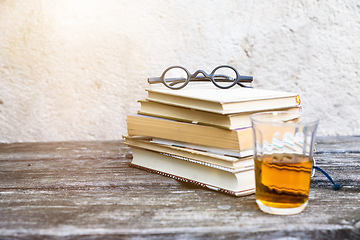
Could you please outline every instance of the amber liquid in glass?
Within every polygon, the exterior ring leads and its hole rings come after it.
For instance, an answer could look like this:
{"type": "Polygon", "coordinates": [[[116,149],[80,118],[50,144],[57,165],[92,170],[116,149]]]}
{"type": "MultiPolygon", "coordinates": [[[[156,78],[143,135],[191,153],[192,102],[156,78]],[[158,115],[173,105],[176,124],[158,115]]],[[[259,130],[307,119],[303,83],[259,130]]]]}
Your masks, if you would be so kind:
{"type": "Polygon", "coordinates": [[[300,206],[307,202],[309,191],[312,166],[312,160],[305,156],[293,154],[280,154],[263,155],[262,159],[255,159],[256,196],[257,200],[261,201],[264,205],[275,208],[295,208],[300,206]]]}

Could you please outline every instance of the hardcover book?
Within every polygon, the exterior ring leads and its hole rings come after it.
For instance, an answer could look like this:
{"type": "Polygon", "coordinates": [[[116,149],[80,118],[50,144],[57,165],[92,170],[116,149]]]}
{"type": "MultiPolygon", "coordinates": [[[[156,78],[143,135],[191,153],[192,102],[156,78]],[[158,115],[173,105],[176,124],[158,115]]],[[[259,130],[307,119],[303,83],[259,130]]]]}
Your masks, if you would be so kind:
{"type": "Polygon", "coordinates": [[[196,124],[183,122],[160,118],[137,114],[135,115],[128,115],[127,120],[127,130],[129,136],[147,136],[172,140],[221,148],[232,149],[240,151],[252,148],[253,145],[252,140],[252,127],[234,130],[231,130],[196,124]]]}
{"type": "Polygon", "coordinates": [[[147,100],[150,101],[184,107],[221,114],[233,114],[252,111],[252,112],[284,108],[289,108],[301,105],[300,104],[300,98],[298,94],[286,92],[251,88],[240,88],[220,89],[215,87],[211,84],[202,84],[200,88],[198,84],[192,87],[188,86],[184,89],[176,90],[158,87],[159,88],[149,88],[145,90],[148,92],[147,100]]]}
{"type": "Polygon", "coordinates": [[[235,170],[223,168],[218,168],[205,165],[194,162],[186,158],[166,153],[152,151],[140,148],[133,147],[133,159],[130,165],[137,168],[179,180],[209,188],[210,189],[238,196],[248,195],[254,193],[255,189],[254,168],[253,166],[246,167],[235,170]]]}
{"type": "MultiPolygon", "coordinates": [[[[229,129],[236,129],[243,128],[251,126],[251,122],[249,116],[257,112],[251,111],[246,111],[238,113],[230,114],[215,113],[210,111],[206,111],[194,109],[186,106],[175,105],[145,100],[139,100],[141,107],[139,113],[140,114],[164,118],[187,122],[195,123],[205,125],[219,127],[229,129]]],[[[283,111],[292,112],[300,114],[301,108],[298,106],[287,108],[267,109],[263,111],[283,111]]]]}
{"type": "Polygon", "coordinates": [[[160,143],[157,139],[155,141],[150,138],[145,138],[124,136],[125,140],[124,143],[130,146],[144,149],[156,152],[163,153],[180,157],[184,157],[190,161],[209,166],[219,168],[229,169],[234,170],[249,167],[254,165],[253,156],[248,154],[247,156],[243,157],[238,157],[232,156],[222,153],[209,152],[182,146],[178,145],[172,145],[160,143]]]}

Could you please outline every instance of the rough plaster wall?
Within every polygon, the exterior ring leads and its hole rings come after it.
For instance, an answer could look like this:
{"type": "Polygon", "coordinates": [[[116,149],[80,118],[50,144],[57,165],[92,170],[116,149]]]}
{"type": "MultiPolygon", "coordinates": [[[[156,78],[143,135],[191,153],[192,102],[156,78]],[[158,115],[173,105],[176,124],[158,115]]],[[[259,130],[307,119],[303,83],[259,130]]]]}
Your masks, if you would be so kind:
{"type": "Polygon", "coordinates": [[[160,75],[165,68],[171,65],[184,65],[192,72],[198,69],[210,71],[219,64],[234,65],[243,75],[250,74],[255,77],[254,87],[300,92],[305,111],[319,115],[321,119],[318,135],[331,135],[360,134],[360,73],[360,5],[357,0],[339,1],[314,1],[232,1],[186,0],[182,1],[68,0],[47,1],[43,0],[15,1],[0,0],[0,142],[84,140],[107,140],[120,139],[126,132],[126,115],[137,111],[139,106],[136,100],[145,97],[146,77],[160,75]]]}

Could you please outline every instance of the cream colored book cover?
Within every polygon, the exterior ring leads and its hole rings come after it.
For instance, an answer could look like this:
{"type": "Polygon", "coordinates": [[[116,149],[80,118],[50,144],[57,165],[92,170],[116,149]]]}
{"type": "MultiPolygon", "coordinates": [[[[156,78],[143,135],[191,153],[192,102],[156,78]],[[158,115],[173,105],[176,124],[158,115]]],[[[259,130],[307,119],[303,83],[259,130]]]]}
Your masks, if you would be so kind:
{"type": "Polygon", "coordinates": [[[235,172],[224,171],[220,169],[204,165],[199,164],[181,159],[173,155],[164,153],[164,154],[146,150],[139,148],[133,148],[134,157],[130,165],[137,168],[173,178],[179,180],[198,185],[214,190],[219,191],[238,196],[248,195],[255,192],[254,170],[253,166],[239,170],[235,172]]]}
{"type": "MultiPolygon", "coordinates": [[[[156,102],[144,100],[139,100],[141,106],[139,114],[143,114],[158,117],[200,124],[231,129],[236,129],[243,128],[251,126],[251,122],[249,116],[254,113],[261,112],[259,111],[244,112],[233,114],[220,114],[212,112],[194,109],[187,107],[175,106],[175,105],[156,102]]],[[[301,108],[298,106],[288,108],[275,108],[264,110],[267,111],[285,111],[292,112],[300,114],[301,108]]]]}
{"type": "Polygon", "coordinates": [[[196,124],[183,122],[137,114],[127,116],[127,131],[129,136],[148,136],[191,143],[222,148],[233,149],[242,151],[253,147],[252,128],[247,128],[232,130],[214,127],[196,124]]]}
{"type": "Polygon", "coordinates": [[[131,137],[126,135],[124,136],[125,140],[124,143],[132,147],[136,147],[152,151],[174,155],[192,162],[213,167],[232,172],[238,169],[249,167],[254,165],[253,156],[249,155],[245,157],[240,157],[230,156],[226,154],[217,153],[208,151],[203,151],[191,148],[186,146],[182,146],[177,144],[162,144],[157,138],[155,141],[151,138],[131,137]]]}
{"type": "Polygon", "coordinates": [[[251,88],[234,87],[229,89],[220,89],[208,84],[200,84],[190,87],[179,90],[174,90],[166,88],[156,87],[158,88],[147,88],[148,95],[147,100],[152,101],[180,106],[222,114],[231,114],[243,112],[264,110],[278,108],[292,107],[300,105],[300,98],[297,93],[251,88]]]}

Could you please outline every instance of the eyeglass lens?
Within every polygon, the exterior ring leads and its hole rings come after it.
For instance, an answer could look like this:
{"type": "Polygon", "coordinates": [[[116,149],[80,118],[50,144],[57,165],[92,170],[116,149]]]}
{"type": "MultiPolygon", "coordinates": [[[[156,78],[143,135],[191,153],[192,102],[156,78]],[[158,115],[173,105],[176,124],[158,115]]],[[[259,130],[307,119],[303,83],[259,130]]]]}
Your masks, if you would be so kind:
{"type": "Polygon", "coordinates": [[[213,76],[215,83],[221,87],[228,87],[234,83],[235,80],[236,82],[237,76],[237,75],[234,69],[227,67],[220,67],[214,72],[214,76],[213,76]]]}
{"type": "Polygon", "coordinates": [[[183,68],[177,67],[176,67],[169,69],[164,75],[164,80],[166,85],[172,88],[181,88],[187,84],[188,74],[183,68]]]}

